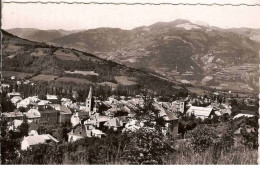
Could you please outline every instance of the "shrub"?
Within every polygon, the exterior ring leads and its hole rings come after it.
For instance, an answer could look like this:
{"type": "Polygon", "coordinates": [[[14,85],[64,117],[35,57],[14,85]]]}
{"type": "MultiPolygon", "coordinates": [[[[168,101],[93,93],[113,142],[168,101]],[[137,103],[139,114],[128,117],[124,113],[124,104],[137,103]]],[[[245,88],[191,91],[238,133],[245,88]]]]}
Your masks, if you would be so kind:
{"type": "Polygon", "coordinates": [[[216,141],[217,135],[213,128],[210,127],[206,125],[200,125],[195,128],[195,129],[190,132],[191,143],[195,151],[204,151],[209,148],[213,146],[214,142],[216,141]]]}
{"type": "Polygon", "coordinates": [[[130,141],[127,146],[124,155],[124,159],[132,164],[164,164],[164,162],[163,158],[169,155],[169,154],[173,152],[173,148],[168,144],[166,140],[163,136],[161,132],[155,130],[151,130],[144,128],[143,128],[132,134],[130,141]]]}

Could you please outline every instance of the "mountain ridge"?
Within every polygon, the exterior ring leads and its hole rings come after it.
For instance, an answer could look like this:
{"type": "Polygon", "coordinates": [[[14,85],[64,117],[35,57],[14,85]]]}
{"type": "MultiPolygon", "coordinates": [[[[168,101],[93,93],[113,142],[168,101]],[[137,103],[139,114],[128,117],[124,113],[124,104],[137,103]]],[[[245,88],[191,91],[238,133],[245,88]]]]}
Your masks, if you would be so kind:
{"type": "Polygon", "coordinates": [[[71,81],[75,84],[82,83],[102,85],[117,85],[130,86],[139,89],[142,87],[157,92],[164,90],[170,92],[187,91],[180,83],[170,81],[164,78],[160,78],[160,75],[156,75],[120,64],[115,62],[100,58],[92,54],[73,49],[69,49],[61,47],[57,47],[43,43],[35,42],[17,37],[3,30],[2,29],[3,41],[3,52],[2,57],[3,65],[3,71],[14,71],[22,73],[31,73],[31,80],[49,81],[53,84],[58,82],[67,83],[71,81]],[[77,74],[73,72],[77,70],[77,74]],[[158,85],[162,85],[159,88],[158,85]]]}
{"type": "Polygon", "coordinates": [[[196,84],[205,84],[202,80],[206,77],[213,78],[209,86],[217,87],[223,82],[228,85],[235,76],[235,80],[240,82],[245,86],[249,86],[249,89],[258,89],[258,83],[256,83],[257,76],[252,71],[256,71],[256,67],[252,66],[249,72],[238,74],[241,68],[245,64],[253,64],[258,63],[258,52],[260,49],[260,44],[250,37],[253,33],[249,33],[240,29],[222,29],[217,27],[201,25],[182,19],[169,22],[158,22],[151,25],[138,27],[131,30],[125,30],[118,28],[103,28],[91,29],[80,32],[74,33],[52,40],[50,44],[67,48],[71,48],[92,53],[102,58],[112,60],[125,65],[157,73],[171,79],[176,79],[179,81],[183,81],[187,80],[191,83],[196,84]],[[227,70],[231,71],[232,78],[226,72],[227,70]],[[232,66],[237,68],[232,70],[232,66]]]}

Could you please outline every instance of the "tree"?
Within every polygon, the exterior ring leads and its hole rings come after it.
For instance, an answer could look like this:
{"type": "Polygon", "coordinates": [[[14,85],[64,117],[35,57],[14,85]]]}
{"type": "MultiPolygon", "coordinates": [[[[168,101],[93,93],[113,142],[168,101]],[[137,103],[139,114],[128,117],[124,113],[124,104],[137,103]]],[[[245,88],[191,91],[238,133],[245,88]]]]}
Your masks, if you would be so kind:
{"type": "Polygon", "coordinates": [[[131,136],[129,144],[127,144],[124,154],[123,158],[131,164],[164,164],[164,157],[165,157],[173,152],[173,148],[167,143],[167,141],[161,132],[162,131],[151,130],[144,128],[142,128],[136,132],[131,134],[131,136]]]}
{"type": "Polygon", "coordinates": [[[29,125],[26,117],[24,117],[23,120],[22,124],[20,126],[20,132],[22,137],[27,136],[28,136],[29,129],[29,125]]]}
{"type": "Polygon", "coordinates": [[[220,123],[219,122],[219,116],[215,115],[214,114],[211,120],[212,124],[220,123]]]}
{"type": "Polygon", "coordinates": [[[47,96],[44,94],[40,94],[39,93],[38,98],[42,100],[47,100],[47,96]]]}
{"type": "Polygon", "coordinates": [[[16,160],[19,154],[18,151],[19,147],[20,149],[20,144],[19,140],[13,139],[11,138],[11,134],[9,132],[7,128],[7,122],[5,121],[3,121],[1,127],[1,164],[10,164],[16,160]]]}
{"type": "Polygon", "coordinates": [[[19,111],[23,113],[27,111],[27,109],[25,107],[21,106],[18,108],[19,111]]]}
{"type": "Polygon", "coordinates": [[[123,116],[127,116],[128,114],[129,113],[123,110],[119,110],[115,112],[114,117],[123,116]]]}
{"type": "Polygon", "coordinates": [[[22,156],[20,160],[20,164],[58,164],[62,164],[63,156],[63,154],[61,146],[59,146],[52,144],[40,144],[32,146],[30,149],[21,152],[21,156],[22,156]]]}
{"type": "Polygon", "coordinates": [[[1,103],[2,111],[0,112],[13,112],[15,109],[15,107],[11,101],[6,99],[7,98],[3,98],[1,99],[1,103]]]}
{"type": "Polygon", "coordinates": [[[204,151],[209,148],[213,146],[214,142],[217,137],[217,133],[214,130],[214,129],[206,125],[200,125],[195,128],[195,129],[191,131],[190,135],[191,139],[191,144],[192,144],[195,151],[204,151]]]}

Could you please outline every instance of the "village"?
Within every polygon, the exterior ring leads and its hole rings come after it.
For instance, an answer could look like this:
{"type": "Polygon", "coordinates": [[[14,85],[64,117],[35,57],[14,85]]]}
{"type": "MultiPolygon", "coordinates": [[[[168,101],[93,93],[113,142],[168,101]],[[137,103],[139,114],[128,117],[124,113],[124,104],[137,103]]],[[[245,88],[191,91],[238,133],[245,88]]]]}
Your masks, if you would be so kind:
{"type": "MultiPolygon", "coordinates": [[[[159,129],[163,134],[173,140],[181,140],[185,139],[186,132],[193,129],[187,129],[188,126],[180,123],[188,117],[196,119],[203,123],[209,123],[207,124],[217,123],[244,118],[248,118],[257,117],[257,112],[248,110],[240,110],[234,114],[232,107],[234,101],[234,97],[225,96],[221,96],[222,92],[214,92],[209,96],[198,95],[194,98],[187,94],[187,97],[180,97],[173,101],[160,100],[160,97],[152,97],[148,95],[141,94],[130,97],[122,96],[117,97],[112,95],[103,101],[93,95],[92,85],[90,88],[85,102],[76,101],[77,94],[73,96],[75,99],[71,99],[54,95],[46,94],[43,98],[41,94],[24,98],[23,93],[14,90],[10,90],[10,85],[14,84],[18,86],[22,85],[33,85],[34,83],[27,80],[17,80],[13,75],[9,82],[2,84],[2,92],[6,92],[6,96],[4,100],[9,102],[14,108],[1,114],[1,120],[7,123],[7,127],[8,131],[19,132],[22,124],[26,122],[28,125],[27,134],[21,140],[21,150],[28,150],[33,146],[39,144],[54,143],[59,143],[58,137],[64,135],[67,143],[74,142],[86,137],[95,137],[102,138],[106,136],[106,131],[110,130],[123,133],[134,132],[142,128],[144,129],[155,130],[161,118],[164,126],[159,129]],[[53,134],[53,131],[47,131],[42,128],[54,128],[65,124],[69,130],[61,135],[53,134]]],[[[249,109],[255,106],[256,99],[250,98],[245,98],[242,103],[249,109]]],[[[237,137],[241,137],[241,126],[234,132],[237,137]]],[[[244,124],[248,132],[255,132],[254,128],[244,124]]]]}

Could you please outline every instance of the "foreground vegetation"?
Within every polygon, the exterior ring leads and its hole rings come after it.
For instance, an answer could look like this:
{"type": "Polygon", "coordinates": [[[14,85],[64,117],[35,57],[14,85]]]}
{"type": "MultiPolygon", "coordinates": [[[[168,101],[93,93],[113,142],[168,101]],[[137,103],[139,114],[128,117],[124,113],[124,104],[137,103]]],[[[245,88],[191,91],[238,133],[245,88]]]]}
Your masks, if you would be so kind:
{"type": "Polygon", "coordinates": [[[61,142],[57,144],[42,144],[36,145],[25,151],[20,151],[20,141],[26,132],[26,128],[23,124],[20,135],[16,133],[6,131],[4,126],[1,133],[2,139],[1,153],[2,155],[2,164],[135,164],[223,164],[257,164],[257,150],[258,146],[257,129],[257,118],[245,119],[245,118],[235,123],[231,122],[227,122],[220,124],[225,126],[225,129],[219,130],[210,124],[201,124],[197,126],[192,130],[187,133],[185,139],[170,139],[161,133],[161,126],[157,126],[153,129],[147,125],[147,126],[135,132],[125,132],[123,133],[111,130],[103,130],[107,136],[103,138],[89,137],[70,143],[65,142],[67,138],[66,134],[67,128],[61,126],[53,135],[61,142]],[[257,132],[251,133],[242,130],[241,140],[238,144],[234,131],[238,123],[249,123],[255,126],[257,132]],[[222,135],[218,134],[222,131],[222,135]]]}

